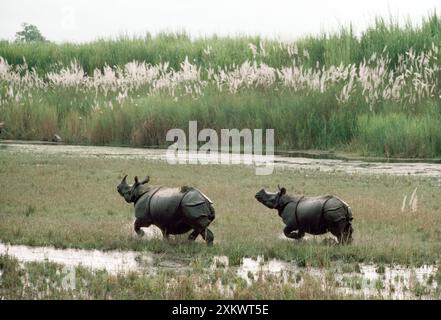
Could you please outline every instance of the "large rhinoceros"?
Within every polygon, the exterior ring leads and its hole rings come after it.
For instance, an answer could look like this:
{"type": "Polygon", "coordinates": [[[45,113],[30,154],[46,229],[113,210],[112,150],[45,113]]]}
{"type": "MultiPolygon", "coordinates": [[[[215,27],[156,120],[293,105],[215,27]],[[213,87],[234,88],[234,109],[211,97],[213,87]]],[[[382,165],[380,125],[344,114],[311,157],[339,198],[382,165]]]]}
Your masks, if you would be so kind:
{"type": "Polygon", "coordinates": [[[339,243],[350,243],[352,239],[353,228],[351,223],[352,219],[352,210],[350,206],[342,200],[337,197],[332,195],[315,197],[293,196],[286,194],[286,189],[279,187],[279,191],[274,193],[268,192],[263,189],[256,193],[255,198],[264,205],[269,208],[278,210],[279,215],[286,226],[283,231],[286,237],[294,239],[301,239],[306,232],[314,235],[323,234],[329,231],[337,238],[339,243]]]}
{"type": "Polygon", "coordinates": [[[200,233],[208,245],[212,245],[214,239],[214,235],[208,228],[209,224],[215,219],[215,212],[212,201],[200,191],[194,188],[185,186],[180,188],[172,188],[148,185],[149,177],[140,182],[136,176],[133,186],[126,183],[127,174],[117,187],[118,193],[129,203],[134,203],[136,219],[134,223],[134,230],[141,237],[144,233],[140,227],[148,227],[152,224],[160,228],[165,238],[170,234],[183,234],[193,229],[188,238],[194,241],[200,233]]]}

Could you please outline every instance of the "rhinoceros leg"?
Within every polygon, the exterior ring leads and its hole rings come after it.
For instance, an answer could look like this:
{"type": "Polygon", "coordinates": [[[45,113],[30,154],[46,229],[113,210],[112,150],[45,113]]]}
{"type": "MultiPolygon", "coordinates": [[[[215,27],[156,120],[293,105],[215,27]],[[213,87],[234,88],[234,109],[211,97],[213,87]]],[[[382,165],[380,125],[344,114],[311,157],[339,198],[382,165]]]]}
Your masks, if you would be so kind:
{"type": "Polygon", "coordinates": [[[143,230],[141,230],[141,227],[149,227],[150,225],[151,224],[147,224],[143,219],[137,218],[134,223],[134,230],[137,234],[137,235],[141,237],[145,234],[143,230]]]}
{"type": "Polygon", "coordinates": [[[353,229],[351,224],[349,223],[347,223],[342,234],[341,238],[342,239],[338,242],[344,244],[348,244],[352,242],[353,239],[352,238],[353,229]]]}
{"type": "Polygon", "coordinates": [[[301,230],[297,231],[295,231],[291,228],[289,227],[285,227],[283,231],[285,236],[288,238],[299,240],[304,237],[305,232],[301,230]]]}
{"type": "Polygon", "coordinates": [[[214,236],[212,232],[207,228],[214,219],[214,211],[210,211],[210,207],[206,205],[200,205],[196,206],[183,207],[184,215],[186,217],[188,225],[194,230],[189,236],[189,240],[195,240],[199,234],[201,235],[208,245],[213,245],[214,236]]]}
{"type": "Polygon", "coordinates": [[[207,227],[204,231],[200,232],[196,230],[189,234],[188,239],[191,241],[195,241],[199,234],[201,234],[201,235],[208,245],[212,245],[214,238],[214,236],[212,232],[207,227]]]}
{"type": "Polygon", "coordinates": [[[188,240],[193,241],[195,241],[198,236],[200,233],[196,230],[195,230],[189,234],[188,239],[188,240]]]}
{"type": "Polygon", "coordinates": [[[169,234],[167,230],[168,229],[161,229],[162,233],[164,239],[169,240],[169,234]]]}
{"type": "Polygon", "coordinates": [[[342,220],[330,226],[329,230],[333,235],[337,237],[339,245],[340,244],[346,244],[352,242],[352,235],[353,229],[351,225],[352,224],[345,220],[342,220]]]}
{"type": "Polygon", "coordinates": [[[213,233],[207,228],[206,227],[204,231],[199,234],[201,234],[203,238],[206,242],[208,246],[212,246],[213,245],[214,237],[213,233]]]}

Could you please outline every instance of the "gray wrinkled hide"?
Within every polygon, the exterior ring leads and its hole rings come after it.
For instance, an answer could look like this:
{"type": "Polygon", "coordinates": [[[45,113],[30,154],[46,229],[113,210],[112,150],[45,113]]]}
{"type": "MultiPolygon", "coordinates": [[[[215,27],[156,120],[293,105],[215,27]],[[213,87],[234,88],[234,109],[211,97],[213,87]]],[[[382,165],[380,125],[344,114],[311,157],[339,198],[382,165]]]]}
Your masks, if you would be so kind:
{"type": "Polygon", "coordinates": [[[352,218],[352,213],[345,202],[334,196],[321,196],[319,197],[305,197],[301,199],[297,207],[297,215],[299,226],[297,224],[295,215],[296,205],[300,198],[299,196],[296,201],[288,203],[281,214],[282,219],[287,226],[296,229],[300,228],[308,233],[317,235],[327,232],[327,225],[330,223],[335,223],[342,220],[346,220],[348,215],[352,218]]]}
{"type": "Polygon", "coordinates": [[[171,234],[175,232],[187,232],[183,230],[170,230],[175,228],[170,226],[171,223],[177,227],[190,221],[191,226],[195,220],[205,219],[208,226],[212,214],[209,205],[212,202],[202,194],[199,190],[191,188],[186,192],[181,192],[181,188],[171,188],[161,187],[160,189],[154,188],[140,198],[135,205],[135,216],[142,219],[148,217],[159,227],[169,230],[171,234]],[[179,213],[178,207],[181,206],[182,214],[179,213]]]}

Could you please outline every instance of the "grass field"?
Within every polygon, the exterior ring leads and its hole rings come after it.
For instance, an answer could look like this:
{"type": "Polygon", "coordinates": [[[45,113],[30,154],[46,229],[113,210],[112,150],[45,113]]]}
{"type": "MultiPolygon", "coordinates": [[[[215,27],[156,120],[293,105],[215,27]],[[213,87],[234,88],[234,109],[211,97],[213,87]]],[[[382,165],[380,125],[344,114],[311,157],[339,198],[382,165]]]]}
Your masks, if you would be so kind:
{"type": "MultiPolygon", "coordinates": [[[[192,271],[176,272],[163,271],[154,276],[134,272],[126,275],[111,275],[104,271],[94,272],[80,267],[76,268],[76,290],[69,290],[61,286],[62,266],[51,263],[27,263],[22,265],[9,256],[1,256],[2,283],[0,295],[7,298],[56,299],[60,298],[99,299],[189,299],[222,298],[226,295],[219,290],[219,282],[230,288],[230,299],[325,299],[363,297],[358,294],[338,292],[334,276],[343,270],[357,270],[358,263],[375,263],[379,266],[398,264],[413,266],[438,263],[441,251],[441,207],[435,185],[440,182],[435,178],[425,178],[354,175],[285,169],[276,169],[272,176],[255,176],[253,168],[241,166],[189,165],[171,166],[164,162],[120,159],[78,158],[11,153],[4,149],[0,154],[0,237],[2,242],[35,246],[53,246],[61,248],[131,249],[142,252],[153,252],[171,260],[178,258],[190,261],[192,271]],[[217,217],[210,227],[215,235],[215,245],[208,248],[200,238],[196,243],[187,242],[186,236],[172,236],[170,240],[137,238],[132,228],[134,210],[116,193],[116,186],[125,172],[130,176],[150,174],[152,183],[174,186],[186,184],[195,186],[206,192],[215,203],[217,217]],[[275,189],[278,182],[291,192],[312,195],[332,193],[342,197],[352,206],[354,214],[354,243],[347,246],[330,245],[320,237],[297,242],[284,239],[282,232],[283,224],[278,215],[258,203],[253,196],[260,187],[275,189]],[[262,256],[266,259],[275,258],[291,262],[301,267],[319,267],[327,273],[324,281],[306,275],[291,274],[287,280],[277,277],[269,277],[264,281],[257,281],[249,285],[232,270],[204,271],[218,254],[227,256],[231,266],[238,266],[244,257],[262,256]],[[408,198],[417,186],[417,205],[401,209],[404,195],[408,198]],[[300,279],[304,279],[301,285],[292,287],[300,279]]],[[[418,297],[426,292],[426,286],[415,285],[408,289],[418,297]]],[[[355,276],[348,280],[355,289],[360,286],[360,280],[355,276]]]]}
{"type": "Polygon", "coordinates": [[[239,264],[241,257],[263,255],[268,258],[277,258],[305,265],[325,266],[332,261],[394,263],[415,265],[435,262],[439,257],[441,245],[439,196],[434,185],[438,183],[436,179],[417,179],[410,177],[377,177],[276,169],[272,176],[255,176],[253,168],[238,166],[214,166],[188,165],[172,166],[162,162],[151,162],[138,160],[82,159],[25,155],[16,156],[3,151],[0,155],[0,181],[1,185],[0,204],[0,239],[5,242],[33,245],[52,245],[58,247],[147,250],[172,255],[203,257],[218,255],[228,255],[231,264],[239,264]],[[217,217],[211,228],[215,235],[215,246],[208,249],[201,240],[194,244],[186,241],[186,237],[177,237],[168,242],[159,239],[148,241],[135,236],[132,227],[134,218],[133,207],[127,204],[116,192],[116,185],[125,172],[130,176],[150,174],[152,183],[174,186],[192,185],[204,191],[215,203],[217,217]],[[333,247],[314,241],[291,242],[281,238],[283,224],[276,212],[268,210],[254,199],[254,194],[262,187],[274,190],[278,183],[285,186],[289,192],[308,195],[335,194],[343,198],[352,206],[354,214],[354,245],[333,247]],[[401,211],[404,195],[408,198],[417,185],[417,212],[407,208],[401,211]]]}
{"type": "MultiPolygon", "coordinates": [[[[359,263],[374,263],[380,267],[398,264],[411,266],[436,265],[440,259],[441,241],[441,210],[437,188],[440,179],[429,178],[374,176],[276,168],[272,176],[256,176],[253,167],[214,165],[169,165],[164,162],[126,159],[82,158],[9,152],[6,147],[0,153],[0,240],[7,243],[37,246],[54,246],[60,248],[117,249],[159,254],[165,260],[183,259],[191,264],[191,270],[182,272],[162,271],[153,276],[137,272],[116,276],[103,271],[96,272],[80,267],[76,267],[76,290],[67,289],[60,284],[63,267],[52,263],[21,263],[8,256],[0,256],[0,269],[2,273],[0,295],[6,298],[47,299],[71,298],[80,299],[186,299],[225,298],[225,289],[231,299],[322,299],[363,298],[360,292],[342,293],[334,277],[344,271],[358,270],[359,263]],[[133,207],[125,202],[116,192],[116,186],[126,172],[129,176],[150,174],[152,183],[173,186],[188,184],[201,188],[215,203],[217,217],[210,227],[215,235],[214,247],[207,247],[200,238],[195,244],[187,241],[185,236],[172,236],[170,240],[138,238],[133,231],[133,207]],[[285,239],[282,235],[283,224],[277,213],[265,208],[254,199],[253,194],[262,187],[275,190],[277,183],[285,186],[290,192],[313,195],[333,193],[341,197],[352,206],[354,214],[354,243],[347,246],[330,245],[323,237],[311,238],[298,242],[285,239]],[[239,266],[243,258],[262,256],[267,260],[274,258],[290,262],[300,267],[317,267],[325,273],[324,281],[302,273],[290,273],[288,278],[267,275],[265,281],[256,281],[248,284],[233,270],[206,271],[215,256],[226,255],[231,266],[239,266]],[[409,198],[417,186],[417,203],[402,210],[403,196],[409,198]],[[293,287],[301,278],[303,283],[293,287]]],[[[411,284],[408,290],[418,298],[428,292],[427,285],[411,284]]],[[[351,288],[361,289],[361,277],[356,274],[345,280],[351,288]]],[[[440,290],[429,295],[434,299],[440,290]]],[[[374,283],[381,288],[385,285],[381,283],[374,283]]],[[[438,272],[433,280],[438,282],[438,272]]]]}

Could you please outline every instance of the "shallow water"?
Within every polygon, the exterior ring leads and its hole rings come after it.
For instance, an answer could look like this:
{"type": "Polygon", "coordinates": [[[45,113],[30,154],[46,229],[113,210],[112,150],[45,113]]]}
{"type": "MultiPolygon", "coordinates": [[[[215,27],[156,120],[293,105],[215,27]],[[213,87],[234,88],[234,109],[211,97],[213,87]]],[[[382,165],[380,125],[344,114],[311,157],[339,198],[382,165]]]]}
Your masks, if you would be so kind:
{"type": "MultiPolygon", "coordinates": [[[[139,253],[132,251],[109,251],[105,252],[97,250],[65,249],[58,249],[51,247],[33,247],[21,245],[12,245],[0,243],[0,254],[6,254],[14,257],[21,262],[51,262],[61,264],[70,267],[82,266],[94,270],[105,270],[112,274],[123,273],[130,271],[135,271],[140,268],[139,257],[139,253]]],[[[144,258],[144,261],[154,260],[152,258],[148,259],[144,258]]]]}
{"type": "MultiPolygon", "coordinates": [[[[441,164],[431,163],[398,162],[391,163],[360,161],[352,161],[329,159],[316,159],[300,157],[292,157],[274,156],[274,167],[316,170],[324,172],[342,172],[350,174],[356,173],[361,174],[368,174],[407,175],[429,177],[441,177],[441,164]]],[[[162,149],[152,149],[120,147],[82,146],[64,145],[21,143],[10,142],[6,143],[0,141],[0,152],[25,153],[52,155],[62,155],[68,157],[109,158],[140,159],[166,161],[166,150],[162,149]]],[[[196,152],[186,152],[187,159],[203,159],[207,160],[208,158],[196,152]]],[[[231,156],[239,160],[240,155],[232,155],[219,153],[219,159],[227,159],[231,156]]],[[[255,161],[263,161],[264,159],[257,159],[255,161]]]]}
{"type": "Polygon", "coordinates": [[[291,263],[274,259],[265,262],[261,256],[256,259],[250,258],[244,258],[240,266],[237,271],[238,275],[250,284],[254,281],[263,281],[267,275],[280,276],[283,282],[298,287],[303,286],[305,275],[319,281],[324,289],[328,286],[332,286],[336,288],[337,292],[347,295],[360,295],[366,298],[378,297],[386,299],[430,299],[437,288],[437,281],[431,281],[431,277],[434,277],[437,271],[437,267],[433,265],[425,265],[421,267],[407,267],[398,265],[384,266],[384,269],[374,264],[358,264],[359,272],[346,272],[330,269],[309,267],[303,268],[291,263]],[[300,281],[292,280],[296,278],[300,281]],[[330,276],[332,280],[328,280],[330,276]]]}
{"type": "MultiPolygon", "coordinates": [[[[230,266],[227,256],[215,256],[206,272],[213,272],[218,270],[231,271],[235,272],[237,276],[245,280],[249,285],[255,281],[264,281],[269,276],[277,277],[281,282],[296,287],[303,286],[306,276],[320,282],[323,289],[330,286],[335,288],[337,292],[347,295],[361,295],[367,298],[371,297],[391,299],[414,299],[419,298],[430,299],[437,288],[437,281],[429,281],[437,273],[437,267],[433,265],[427,265],[420,267],[408,267],[397,265],[380,267],[372,264],[358,264],[359,271],[346,272],[339,269],[339,267],[329,268],[299,267],[294,263],[273,259],[265,261],[263,257],[251,258],[243,258],[239,267],[230,266]],[[416,287],[420,288],[421,293],[417,294],[416,287]]],[[[191,271],[190,260],[184,261],[164,259],[159,255],[144,252],[124,251],[109,251],[70,249],[56,249],[52,247],[33,247],[18,245],[0,244],[0,253],[15,257],[22,263],[27,262],[53,262],[69,267],[83,266],[92,270],[105,270],[111,274],[134,272],[153,275],[160,270],[172,270],[176,272],[191,271]]],[[[232,286],[217,283],[218,290],[228,297],[232,295],[232,286]]]]}

